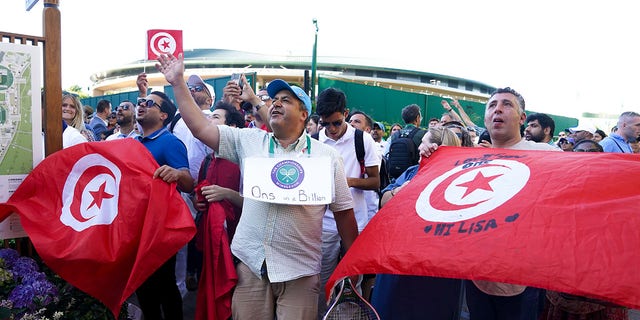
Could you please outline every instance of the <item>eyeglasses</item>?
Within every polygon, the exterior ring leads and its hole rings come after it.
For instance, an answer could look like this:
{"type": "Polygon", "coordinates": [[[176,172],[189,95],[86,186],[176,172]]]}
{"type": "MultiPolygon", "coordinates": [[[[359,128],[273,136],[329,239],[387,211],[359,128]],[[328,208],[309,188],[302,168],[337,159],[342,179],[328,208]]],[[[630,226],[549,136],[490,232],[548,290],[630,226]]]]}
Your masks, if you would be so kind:
{"type": "Polygon", "coordinates": [[[268,95],[262,95],[258,97],[262,100],[260,101],[263,101],[271,100],[271,97],[268,95]]]}
{"type": "Polygon", "coordinates": [[[201,92],[205,89],[204,86],[198,85],[194,86],[188,85],[188,87],[190,91],[201,92]]]}
{"type": "Polygon", "coordinates": [[[121,109],[124,110],[128,110],[132,108],[133,107],[128,105],[128,104],[124,104],[119,106],[118,105],[117,110],[121,109]]]}
{"type": "Polygon", "coordinates": [[[572,151],[577,152],[600,152],[600,150],[596,149],[575,149],[572,151]]]}
{"type": "Polygon", "coordinates": [[[149,100],[145,99],[142,99],[138,100],[138,106],[142,106],[148,108],[152,108],[150,107],[156,106],[160,109],[161,109],[161,105],[150,99],[149,100]]]}
{"type": "Polygon", "coordinates": [[[343,119],[339,120],[337,120],[332,122],[328,122],[320,121],[318,124],[321,126],[326,128],[332,125],[337,128],[341,126],[343,122],[343,119]]]}
{"type": "Polygon", "coordinates": [[[117,117],[114,115],[110,115],[109,117],[110,119],[114,119],[117,117]]]}

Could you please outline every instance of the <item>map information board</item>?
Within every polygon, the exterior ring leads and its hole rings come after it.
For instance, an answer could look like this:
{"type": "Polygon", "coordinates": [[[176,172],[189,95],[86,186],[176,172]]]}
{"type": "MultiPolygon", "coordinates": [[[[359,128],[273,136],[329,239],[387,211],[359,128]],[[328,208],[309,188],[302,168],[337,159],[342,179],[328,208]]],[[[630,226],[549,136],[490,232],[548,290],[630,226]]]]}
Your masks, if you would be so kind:
{"type": "MultiPolygon", "coordinates": [[[[8,43],[0,43],[0,202],[6,202],[27,175],[43,158],[43,142],[41,113],[41,47],[8,43]]],[[[25,235],[15,214],[0,223],[0,239],[13,238],[25,235]]]]}

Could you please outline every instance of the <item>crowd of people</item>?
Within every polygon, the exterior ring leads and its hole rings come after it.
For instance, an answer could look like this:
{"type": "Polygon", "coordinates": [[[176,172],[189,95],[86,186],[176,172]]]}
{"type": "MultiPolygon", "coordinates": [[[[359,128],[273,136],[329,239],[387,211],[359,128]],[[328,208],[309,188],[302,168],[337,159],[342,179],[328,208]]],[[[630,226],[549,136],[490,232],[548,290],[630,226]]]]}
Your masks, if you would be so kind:
{"type": "MultiPolygon", "coordinates": [[[[226,83],[222,99],[216,102],[214,89],[196,74],[185,79],[183,58],[161,55],[156,66],[173,88],[175,102],[160,91],[150,91],[145,73],[137,78],[138,101],[122,101],[114,109],[108,100],[100,100],[95,108],[83,106],[74,95],[63,95],[63,147],[85,142],[134,138],[146,146],[160,166],[154,176],[177,185],[190,208],[198,229],[196,237],[150,277],[136,292],[145,319],[182,319],[182,298],[187,290],[197,290],[196,319],[322,319],[327,307],[323,289],[339,260],[378,211],[417,174],[420,157],[429,157],[439,146],[474,147],[583,152],[639,152],[640,113],[622,112],[616,126],[608,133],[590,126],[578,126],[559,131],[556,139],[554,120],[544,113],[525,114],[525,99],[512,88],[497,89],[487,101],[483,124],[474,123],[457,99],[442,99],[442,118],[423,119],[420,107],[414,104],[404,106],[400,115],[404,123],[385,124],[358,110],[349,110],[346,94],[337,88],[328,88],[319,93],[314,114],[310,97],[300,88],[278,79],[255,92],[244,76],[226,83]],[[321,163],[329,169],[324,185],[317,186],[331,191],[333,196],[326,204],[306,205],[260,201],[242,194],[242,180],[247,158],[271,158],[294,159],[305,170],[313,170],[312,163],[321,163]]],[[[353,279],[359,289],[378,311],[382,319],[435,319],[459,319],[464,294],[471,319],[626,319],[627,309],[606,302],[535,288],[502,283],[416,276],[384,275],[364,275],[353,279]]]]}

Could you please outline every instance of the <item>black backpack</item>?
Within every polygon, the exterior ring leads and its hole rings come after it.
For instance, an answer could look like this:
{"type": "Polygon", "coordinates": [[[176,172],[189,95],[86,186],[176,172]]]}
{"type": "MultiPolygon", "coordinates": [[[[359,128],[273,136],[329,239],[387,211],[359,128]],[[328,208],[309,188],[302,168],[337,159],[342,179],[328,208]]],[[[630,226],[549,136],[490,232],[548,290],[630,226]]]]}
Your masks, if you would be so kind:
{"type": "Polygon", "coordinates": [[[414,143],[413,138],[420,129],[417,126],[412,129],[402,129],[397,137],[394,138],[391,142],[387,159],[387,164],[386,162],[389,177],[393,180],[397,178],[409,167],[418,164],[419,160],[419,155],[418,146],[414,143]]]}
{"type": "Polygon", "coordinates": [[[177,114],[176,114],[172,120],[173,121],[169,124],[169,128],[168,128],[171,133],[175,132],[174,131],[175,126],[177,123],[181,118],[181,114],[179,113],[177,114]]]}
{"type": "Polygon", "coordinates": [[[388,160],[387,158],[384,154],[381,158],[380,171],[379,173],[380,177],[380,187],[378,191],[378,193],[380,197],[382,196],[381,191],[385,189],[392,181],[391,182],[391,178],[389,175],[388,164],[388,160]]]}
{"type": "MultiPolygon", "coordinates": [[[[360,177],[364,178],[366,172],[365,161],[364,163],[365,151],[363,137],[363,131],[355,128],[354,146],[355,144],[356,157],[359,163],[360,167],[360,177]]],[[[380,166],[380,187],[377,191],[378,193],[386,187],[391,182],[389,177],[387,173],[386,164],[386,159],[383,155],[380,166]]],[[[319,133],[316,133],[310,136],[318,141],[319,133]]]]}

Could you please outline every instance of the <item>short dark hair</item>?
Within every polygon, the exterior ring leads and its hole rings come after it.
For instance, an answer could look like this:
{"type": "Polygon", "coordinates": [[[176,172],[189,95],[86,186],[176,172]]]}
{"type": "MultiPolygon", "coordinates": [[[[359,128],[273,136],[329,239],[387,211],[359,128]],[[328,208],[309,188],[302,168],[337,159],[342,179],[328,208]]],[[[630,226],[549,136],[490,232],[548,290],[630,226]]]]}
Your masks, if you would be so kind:
{"type": "Polygon", "coordinates": [[[174,117],[177,110],[176,106],[165,93],[158,91],[154,91],[149,94],[155,95],[161,97],[163,101],[160,105],[161,112],[163,112],[167,114],[167,118],[163,121],[163,125],[166,126],[171,123],[174,117]]]}
{"type": "Polygon", "coordinates": [[[429,123],[433,121],[440,122],[440,120],[436,118],[431,118],[429,121],[429,123]]]}
{"type": "Polygon", "coordinates": [[[528,124],[529,122],[537,120],[543,129],[550,128],[550,136],[553,137],[555,132],[555,123],[553,119],[549,116],[547,114],[541,113],[532,113],[527,116],[525,123],[528,124]]]}
{"type": "Polygon", "coordinates": [[[407,124],[412,123],[417,120],[418,116],[422,115],[421,114],[420,111],[420,107],[416,104],[411,104],[406,106],[402,109],[401,116],[406,125],[407,124]]]}
{"type": "Polygon", "coordinates": [[[347,121],[350,121],[350,119],[353,115],[360,114],[364,116],[367,122],[367,125],[371,128],[373,128],[373,122],[372,118],[362,111],[357,110],[350,113],[348,118],[347,121]]]}
{"type": "Polygon", "coordinates": [[[225,124],[229,126],[234,125],[238,128],[244,128],[245,123],[243,115],[232,105],[224,101],[220,101],[214,105],[214,110],[221,109],[226,111],[225,119],[225,124]]]}
{"type": "Polygon", "coordinates": [[[241,109],[245,111],[245,112],[249,111],[253,111],[253,107],[252,103],[251,103],[247,101],[243,101],[241,105],[241,109]]]}
{"type": "Polygon", "coordinates": [[[108,108],[110,109],[111,102],[109,100],[103,99],[97,103],[96,110],[97,113],[102,113],[108,108]]]}
{"type": "Polygon", "coordinates": [[[483,141],[483,140],[488,142],[491,143],[492,143],[491,138],[489,132],[489,130],[485,130],[479,135],[478,140],[479,143],[483,141]]]}
{"type": "Polygon", "coordinates": [[[329,87],[321,92],[320,93],[317,98],[316,109],[316,113],[322,117],[327,117],[331,115],[336,112],[344,113],[347,105],[346,96],[343,91],[333,87],[329,87]]]}
{"type": "Polygon", "coordinates": [[[509,87],[504,87],[506,88],[498,88],[490,94],[489,101],[494,95],[502,93],[508,93],[513,94],[516,98],[520,107],[523,112],[525,111],[525,101],[521,94],[509,87]]]}
{"type": "Polygon", "coordinates": [[[316,124],[320,123],[319,122],[320,115],[319,117],[319,115],[314,113],[315,114],[313,114],[308,117],[308,121],[312,121],[311,120],[316,124]]]}
{"type": "Polygon", "coordinates": [[[579,145],[586,143],[591,143],[598,151],[599,152],[604,152],[603,149],[603,148],[599,143],[589,139],[584,139],[579,141],[574,144],[573,149],[575,151],[579,145]]]}
{"type": "Polygon", "coordinates": [[[607,135],[603,130],[599,129],[598,129],[594,132],[598,134],[603,138],[607,137],[607,135]]]}

